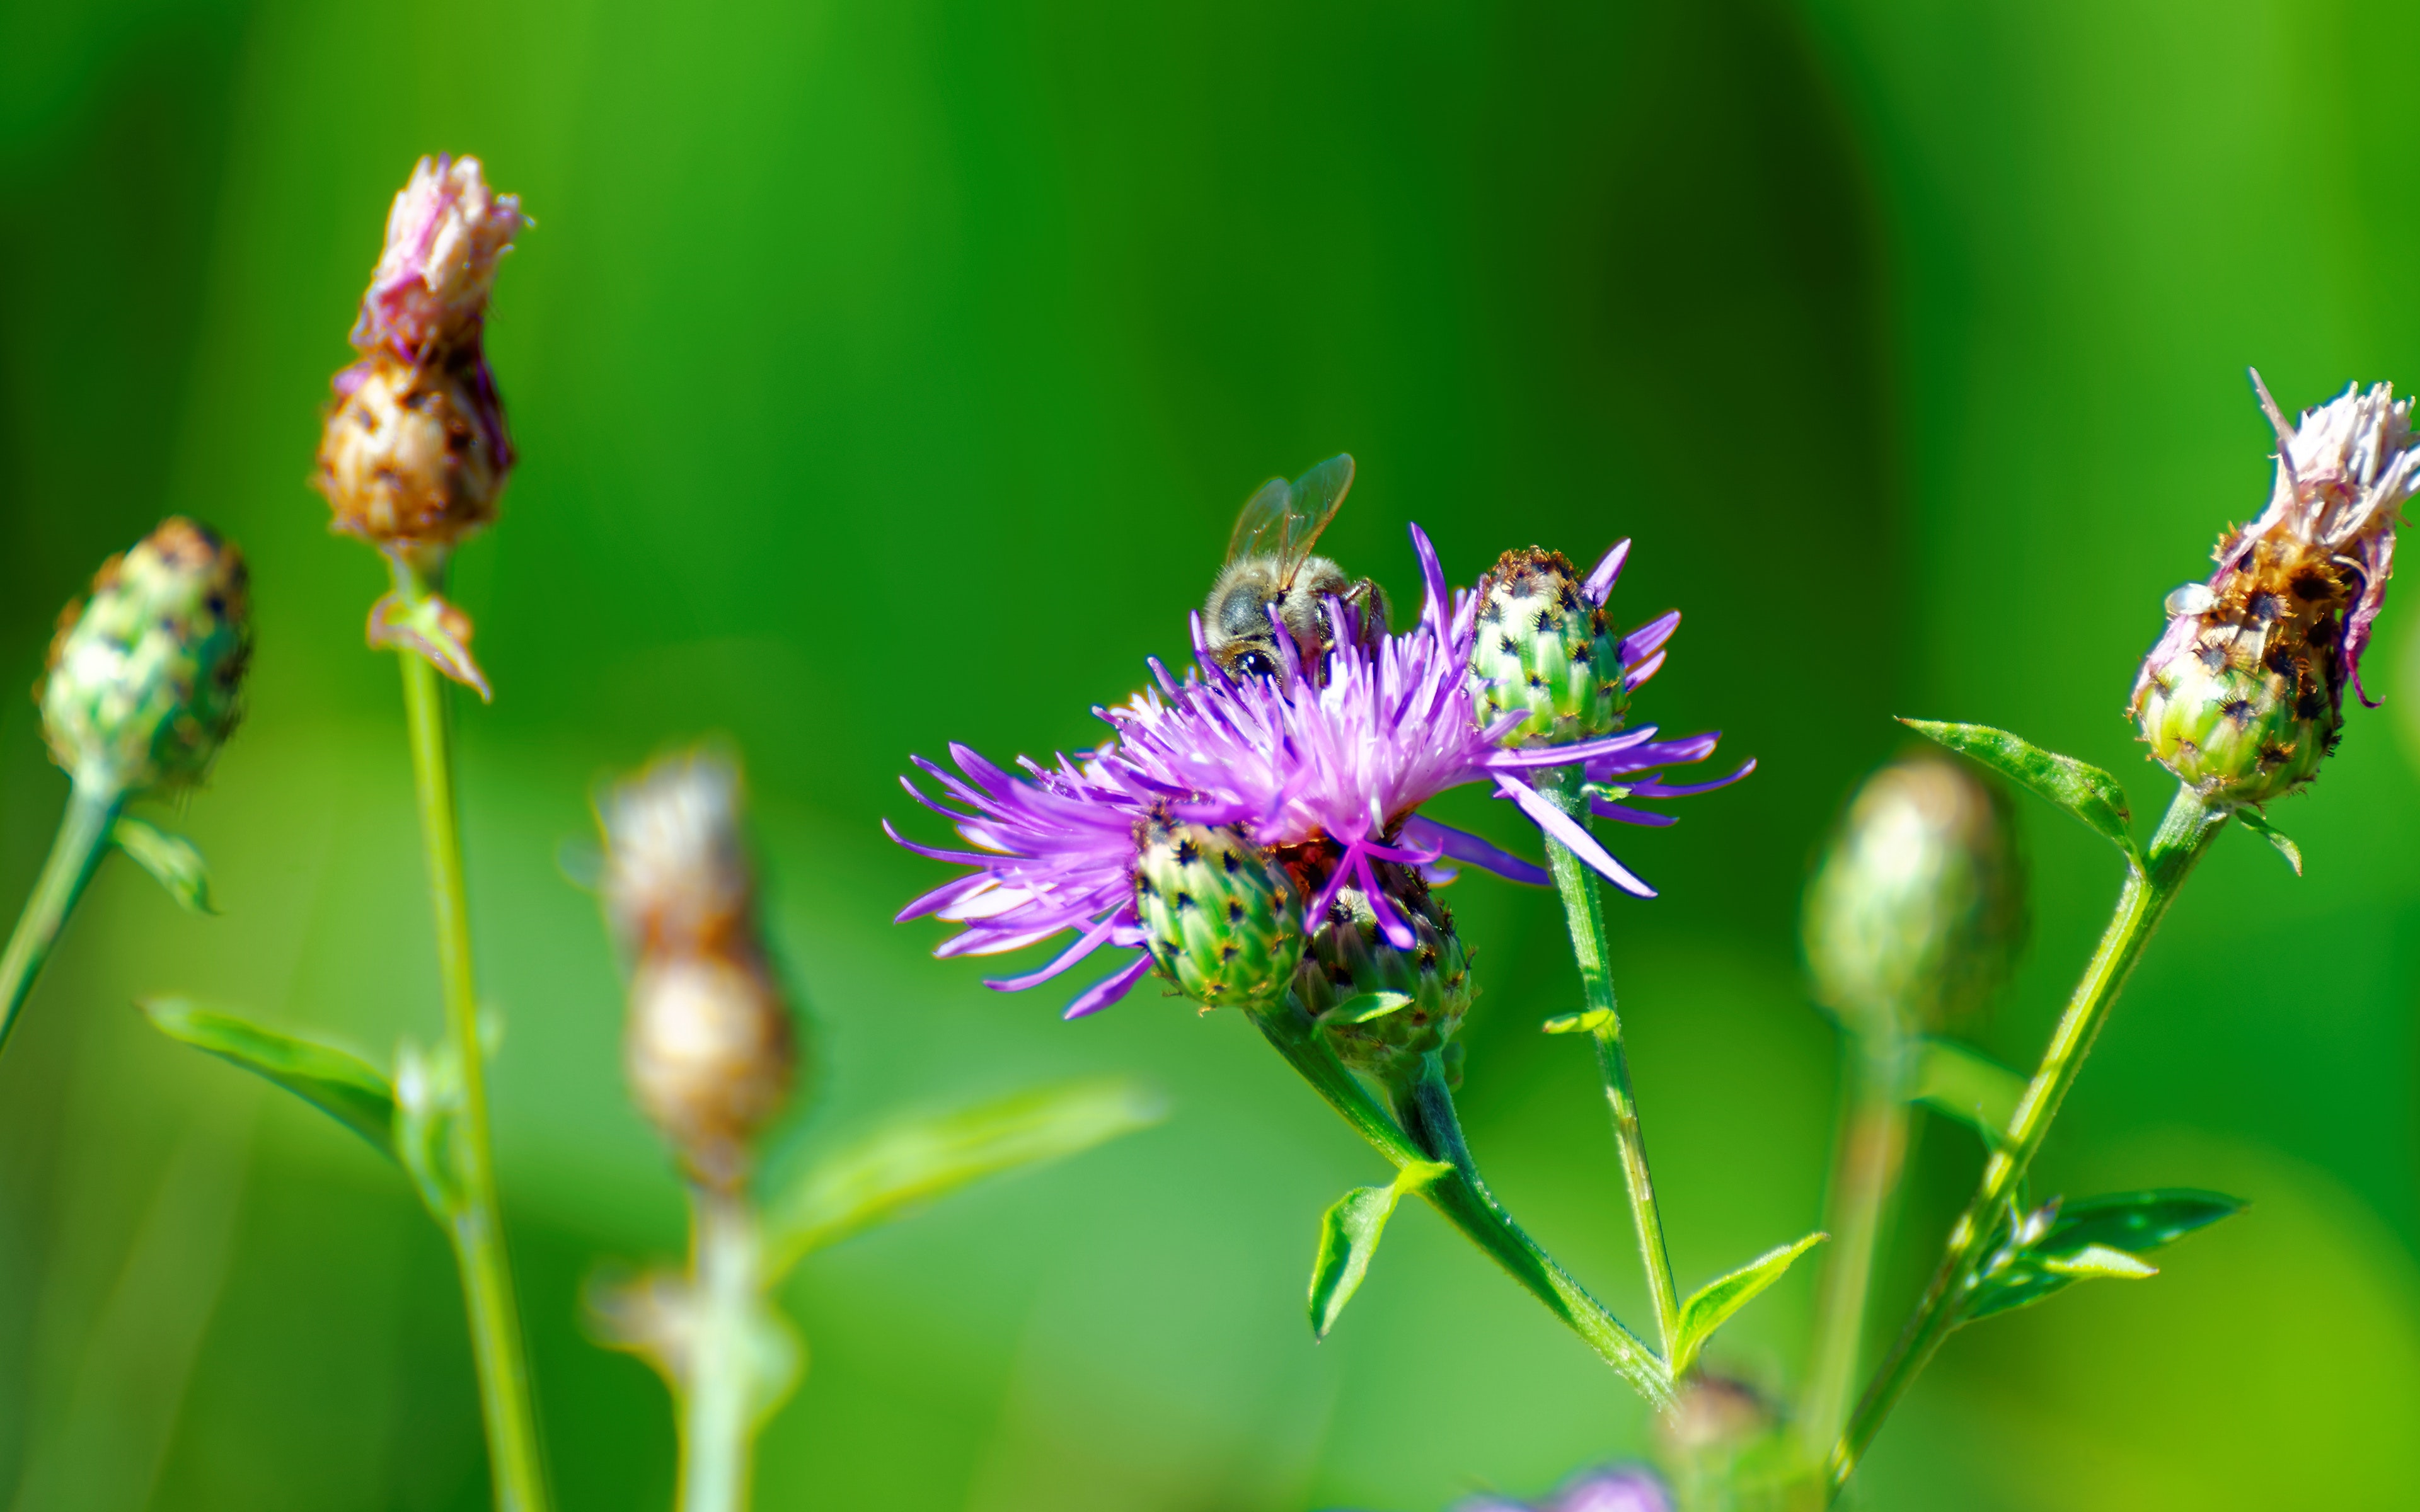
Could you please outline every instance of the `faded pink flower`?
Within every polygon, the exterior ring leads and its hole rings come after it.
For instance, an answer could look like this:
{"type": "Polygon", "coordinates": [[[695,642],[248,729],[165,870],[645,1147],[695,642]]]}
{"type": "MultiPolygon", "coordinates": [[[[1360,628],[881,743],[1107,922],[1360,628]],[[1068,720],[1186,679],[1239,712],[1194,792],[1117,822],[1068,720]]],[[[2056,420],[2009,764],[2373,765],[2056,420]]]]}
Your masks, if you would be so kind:
{"type": "Polygon", "coordinates": [[[476,158],[421,158],[407,186],[396,195],[388,222],[384,248],[365,298],[350,342],[365,352],[385,347],[406,362],[420,363],[437,347],[478,338],[498,259],[528,222],[516,195],[492,193],[476,158]]]}

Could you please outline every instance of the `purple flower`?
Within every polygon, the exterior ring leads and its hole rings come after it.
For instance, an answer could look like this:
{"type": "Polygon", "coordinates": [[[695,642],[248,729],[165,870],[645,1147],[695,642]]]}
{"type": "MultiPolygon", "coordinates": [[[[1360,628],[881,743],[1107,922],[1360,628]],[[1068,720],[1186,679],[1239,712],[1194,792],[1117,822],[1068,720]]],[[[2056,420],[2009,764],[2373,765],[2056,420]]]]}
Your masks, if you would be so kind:
{"type": "MultiPolygon", "coordinates": [[[[900,919],[930,915],[966,926],[938,954],[995,954],[1077,929],[1078,942],[1039,972],[989,985],[1014,991],[1055,977],[1104,945],[1131,948],[1140,943],[1130,882],[1137,823],[1157,808],[1180,821],[1241,828],[1260,847],[1324,846],[1325,884],[1304,917],[1321,918],[1342,887],[1360,888],[1389,942],[1408,949],[1416,936],[1372,874],[1373,861],[1429,866],[1450,857],[1534,884],[1547,880],[1543,869],[1417,812],[1422,804],[1452,788],[1483,781],[1613,883],[1642,898],[1654,892],[1527,779],[1534,771],[1583,764],[1590,778],[1644,797],[1681,795],[1701,788],[1663,786],[1652,775],[1664,765],[1704,759],[1716,736],[1657,743],[1653,726],[1558,746],[1508,748],[1503,742],[1527,716],[1516,710],[1482,726],[1473,718],[1468,689],[1474,604],[1450,594],[1426,535],[1411,530],[1429,594],[1419,623],[1404,634],[1367,640],[1351,632],[1349,605],[1329,605],[1343,633],[1318,668],[1305,669],[1287,636],[1276,640],[1286,664],[1280,677],[1235,679],[1216,666],[1194,622],[1197,665],[1181,682],[1154,658],[1155,685],[1123,706],[1096,711],[1116,732],[1113,740],[1079,763],[1062,755],[1054,767],[1023,761],[1019,777],[958,746],[951,749],[963,779],[921,758],[916,764],[961,807],[949,808],[905,782],[916,799],[948,817],[975,851],[941,851],[892,838],[923,855],[976,869],[913,903],[900,919]]],[[[1092,1012],[1121,997],[1149,967],[1141,957],[1080,995],[1067,1016],[1092,1012]]],[[[1625,663],[1652,675],[1676,618],[1668,615],[1624,641],[1625,663]]],[[[1668,822],[1606,799],[1598,809],[1634,823],[1668,822]]],[[[1622,551],[1618,548],[1590,581],[1609,585],[1622,551]]]]}
{"type": "Polygon", "coordinates": [[[421,158],[407,186],[396,195],[388,221],[385,243],[350,340],[365,352],[384,347],[407,363],[419,363],[437,346],[477,335],[498,261],[515,235],[529,224],[516,195],[496,195],[487,186],[476,158],[421,158]]]}
{"type": "Polygon", "coordinates": [[[1672,1512],[1673,1503],[1659,1479],[1649,1471],[1635,1466],[1600,1469],[1576,1477],[1544,1504],[1525,1504],[1490,1496],[1459,1504],[1455,1512],[1672,1512]]]}

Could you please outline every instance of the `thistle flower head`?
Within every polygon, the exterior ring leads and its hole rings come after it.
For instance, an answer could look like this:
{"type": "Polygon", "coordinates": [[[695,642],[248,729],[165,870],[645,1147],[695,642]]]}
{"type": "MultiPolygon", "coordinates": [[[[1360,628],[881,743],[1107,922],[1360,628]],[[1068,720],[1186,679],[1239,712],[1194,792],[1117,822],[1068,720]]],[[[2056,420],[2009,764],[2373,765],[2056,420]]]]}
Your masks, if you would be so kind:
{"type": "Polygon", "coordinates": [[[1808,887],[1803,922],[1805,949],[1819,999],[1859,1032],[1880,1035],[1947,1029],[1982,1005],[2006,980],[2024,934],[2024,885],[2005,800],[1960,764],[1920,755],[1883,767],[1860,787],[1808,887]]]}
{"type": "MultiPolygon", "coordinates": [[[[1319,918],[1293,982],[1296,1002],[1312,1016],[1332,1015],[1340,1006],[1366,994],[1389,993],[1410,997],[1410,1004],[1357,1023],[1328,1016],[1324,1030],[1342,1060],[1390,1088],[1407,1089],[1419,1078],[1426,1057],[1440,1056],[1451,1083],[1458,1084],[1462,1048],[1454,1039],[1476,992],[1468,957],[1450,913],[1417,869],[1380,859],[1371,866],[1372,889],[1357,886],[1337,888],[1325,915],[1319,918]],[[1413,935],[1409,947],[1398,947],[1378,921],[1383,916],[1400,921],[1413,935]]],[[[1335,857],[1325,844],[1311,844],[1281,853],[1306,892],[1318,892],[1335,857]]]]}
{"type": "Polygon", "coordinates": [[[477,158],[421,158],[405,188],[396,195],[387,224],[385,242],[350,339],[365,353],[384,349],[407,363],[418,363],[437,347],[478,341],[498,260],[528,223],[516,195],[492,193],[477,158]]]}
{"type": "Polygon", "coordinates": [[[2271,504],[2253,524],[2220,538],[2215,574],[2168,595],[2168,628],[2142,665],[2130,708],[2154,757],[2211,805],[2257,805],[2297,790],[2310,780],[2339,735],[2346,687],[2371,703],[2359,681],[2359,661],[2382,602],[2402,504],[2420,487],[2420,449],[2413,445],[2411,400],[2395,400],[2390,385],[2351,386],[2336,399],[2289,424],[2254,375],[2256,388],[2279,440],[2271,504]]]}
{"type": "MultiPolygon", "coordinates": [[[[1483,781],[1619,886],[1642,897],[1653,892],[1528,780],[1537,770],[1576,764],[1637,779],[1663,763],[1703,759],[1714,737],[1657,744],[1653,727],[1536,750],[1505,744],[1528,713],[1512,709],[1484,725],[1474,718],[1468,684],[1476,605],[1450,594],[1426,536],[1412,530],[1430,594],[1420,622],[1400,636],[1363,636],[1349,604],[1329,601],[1337,634],[1322,679],[1306,676],[1287,638],[1277,638],[1283,676],[1234,678],[1218,667],[1194,620],[1197,664],[1181,680],[1154,659],[1154,686],[1118,708],[1098,710],[1114,738],[1080,762],[1021,763],[1021,777],[954,745],[961,779],[921,759],[917,764],[958,807],[909,793],[951,820],[974,850],[909,849],[975,870],[915,902],[900,918],[930,915],[966,926],[939,954],[985,954],[1016,949],[1075,928],[1078,942],[1042,971],[990,985],[1011,991],[1050,979],[1106,944],[1130,948],[1145,943],[1134,903],[1137,824],[1157,811],[1171,823],[1237,831],[1264,854],[1318,844],[1328,858],[1317,892],[1303,902],[1303,918],[1324,919],[1343,889],[1359,891],[1378,931],[1396,950],[1417,949],[1420,936],[1375,879],[1374,867],[1468,862],[1527,882],[1544,883],[1544,870],[1419,813],[1420,806],[1450,789],[1483,781]]],[[[1150,966],[1136,960],[1079,996],[1069,1016],[1093,1011],[1122,995],[1150,966]]],[[[1649,775],[1627,794],[1655,797],[1692,790],[1659,788],[1649,775]]]]}
{"type": "Polygon", "coordinates": [[[626,1069],[634,1099],[699,1180],[712,1185],[735,1184],[746,1171],[748,1144],[787,1101],[799,1054],[791,1015],[764,954],[755,916],[755,889],[740,829],[740,779],[735,764],[709,749],[666,756],[612,790],[597,806],[607,848],[603,891],[608,918],[635,957],[625,1045],[626,1069]]]}
{"type": "Polygon", "coordinates": [[[187,519],[172,517],[128,551],[110,559],[97,574],[88,598],[63,610],[38,696],[53,757],[82,786],[133,795],[173,791],[199,780],[240,716],[240,692],[251,648],[247,570],[238,548],[187,519]]]}
{"type": "Polygon", "coordinates": [[[335,399],[325,419],[314,482],[332,508],[331,529],[386,549],[446,549],[491,522],[513,459],[501,401],[483,355],[474,347],[449,350],[442,360],[415,365],[381,348],[335,375],[335,399]]]}
{"type": "Polygon", "coordinates": [[[1261,1010],[1282,996],[1302,957],[1306,938],[1298,887],[1238,828],[1174,822],[1163,807],[1138,822],[1134,875],[1136,905],[1150,959],[1162,976],[1206,1011],[1221,1005],[1261,1010]]]}

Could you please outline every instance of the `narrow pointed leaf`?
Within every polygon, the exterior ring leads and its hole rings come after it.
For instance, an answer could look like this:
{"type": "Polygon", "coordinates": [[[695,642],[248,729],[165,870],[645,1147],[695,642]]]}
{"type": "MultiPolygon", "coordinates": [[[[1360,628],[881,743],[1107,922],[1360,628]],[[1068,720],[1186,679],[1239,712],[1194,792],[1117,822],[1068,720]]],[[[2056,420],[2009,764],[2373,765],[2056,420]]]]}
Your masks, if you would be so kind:
{"type": "Polygon", "coordinates": [[[2131,832],[2131,813],[2123,790],[2110,774],[2075,759],[2042,749],[2009,733],[1985,726],[1902,718],[1900,722],[1932,740],[1981,763],[2063,809],[2139,861],[2140,853],[2131,832]]]}
{"type": "Polygon", "coordinates": [[[1792,1262],[1829,1236],[1821,1230],[1762,1255],[1747,1264],[1707,1284],[1681,1304],[1671,1372],[1676,1379],[1686,1371],[1715,1330],[1759,1294],[1782,1277],[1792,1262]]]}
{"type": "Polygon", "coordinates": [[[1947,1039],[1931,1038],[1923,1041],[1912,1099],[1974,1127],[1993,1149],[2002,1144],[2027,1085],[2024,1077],[1972,1048],[1947,1039]]]}
{"type": "Polygon", "coordinates": [[[2264,816],[2247,808],[2235,810],[2235,816],[2242,825],[2266,840],[2283,856],[2298,877],[2304,875],[2304,861],[2298,846],[2293,841],[2271,825],[2264,816]]]}
{"type": "Polygon", "coordinates": [[[396,1112],[396,1096],[387,1079],[368,1064],[345,1051],[263,1027],[235,1014],[207,1010],[181,996],[146,999],[137,1005],[156,1028],[167,1036],[254,1072],[313,1104],[392,1157],[396,1112]]]}
{"type": "Polygon", "coordinates": [[[988,1177],[1073,1154],[1162,1120],[1164,1099],[1143,1084],[1122,1078],[1098,1078],[1029,1089],[943,1114],[898,1122],[810,1165],[770,1196],[763,1218],[768,1285],[808,1255],[988,1177]]]}
{"type": "Polygon", "coordinates": [[[2055,1216],[2034,1242],[1995,1256],[1989,1270],[1974,1283],[1961,1310],[1962,1324],[2034,1304],[2082,1278],[2145,1279],[2158,1273],[2140,1257],[2242,1210],[2242,1201],[2217,1194],[2180,1188],[2104,1196],[2061,1205],[2055,1216]]]}
{"type": "Polygon", "coordinates": [[[1411,1005],[1414,997],[1399,992],[1377,991],[1358,995],[1337,1004],[1320,1018],[1324,1024],[1357,1025],[1372,1022],[1411,1005]]]}
{"type": "Polygon", "coordinates": [[[1404,1166],[1390,1184],[1355,1188],[1328,1209],[1322,1218],[1320,1240],[1309,1292],[1309,1317],[1315,1339],[1324,1339],[1365,1277],[1389,1217],[1403,1196],[1419,1192],[1453,1170],[1450,1164],[1416,1161],[1404,1166]]]}
{"type": "Polygon", "coordinates": [[[122,815],[114,823],[110,842],[154,878],[185,910],[203,915],[216,915],[210,896],[207,864],[198,849],[189,841],[135,817],[122,815]]]}

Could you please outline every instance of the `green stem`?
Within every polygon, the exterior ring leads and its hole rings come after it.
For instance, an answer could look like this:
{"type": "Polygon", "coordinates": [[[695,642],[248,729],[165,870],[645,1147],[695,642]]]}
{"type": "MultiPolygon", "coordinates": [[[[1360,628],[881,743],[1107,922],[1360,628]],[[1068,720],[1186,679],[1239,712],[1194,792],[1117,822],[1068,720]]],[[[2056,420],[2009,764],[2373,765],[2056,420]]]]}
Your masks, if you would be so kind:
{"type": "Polygon", "coordinates": [[[65,925],[106,851],[110,833],[124,801],[123,791],[78,784],[72,788],[53,847],[0,961],[0,1045],[4,1045],[21,1010],[65,925]]]}
{"type": "Polygon", "coordinates": [[[1377,1151],[1399,1168],[1415,1161],[1443,1161],[1454,1166],[1455,1175],[1432,1183],[1422,1194],[1433,1206],[1594,1350],[1656,1409],[1667,1410],[1674,1404],[1672,1383],[1661,1359],[1590,1296],[1511,1219],[1485,1186],[1468,1151],[1441,1074],[1432,1059],[1427,1074],[1406,1100],[1405,1123],[1399,1123],[1338,1057],[1306,1015],[1290,1002],[1251,1017],[1281,1055],[1377,1151]]]}
{"type": "MultiPolygon", "coordinates": [[[[441,675],[426,657],[407,648],[399,653],[445,1011],[445,1036],[461,1070],[460,1161],[463,1200],[450,1215],[449,1233],[462,1279],[489,1449],[495,1503],[501,1512],[543,1512],[550,1504],[530,1382],[496,1192],[444,685],[441,675]]],[[[437,592],[442,570],[396,563],[396,590],[410,603],[437,592]]]]}
{"type": "MultiPolygon", "coordinates": [[[[1595,872],[1566,847],[1549,837],[1546,843],[1550,872],[1561,899],[1587,1008],[1597,1020],[1592,1032],[1611,1117],[1618,1154],[1665,1358],[1672,1358],[1678,1332],[1678,1298],[1623,1045],[1616,993],[1610,978],[1608,947],[1595,872]]],[[[1578,790],[1580,773],[1575,768],[1560,770],[1539,783],[1539,791],[1584,827],[1588,823],[1588,800],[1578,790]]]]}
{"type": "Polygon", "coordinates": [[[1959,1304],[1972,1285],[1993,1242],[1999,1211],[2017,1190],[2140,954],[2167,912],[2182,884],[2224,825],[2228,812],[2208,809],[2189,789],[2180,788],[2151,844],[2146,864],[2132,863],[2111,922],[2055,1030],[2002,1144],[1988,1161],[1978,1192],[1949,1234],[1947,1253],[1905,1328],[1873,1379],[1832,1457],[1833,1484],[1844,1485],[1891,1410],[1960,1320],[1959,1304]]]}
{"type": "Polygon", "coordinates": [[[1904,1036],[1886,1029],[1877,1034],[1849,1033],[1836,1171],[1826,1227],[1833,1237],[1819,1305],[1817,1337],[1802,1421],[1803,1441],[1810,1462],[1820,1466],[1842,1430],[1854,1385],[1865,1333],[1876,1250],[1905,1149],[1910,1049],[1904,1036]]]}
{"type": "Polygon", "coordinates": [[[679,1512],[742,1512],[748,1504],[752,1435],[751,1334],[763,1286],[757,1225],[744,1195],[693,1188],[692,1301],[695,1307],[682,1412],[679,1512]]]}

